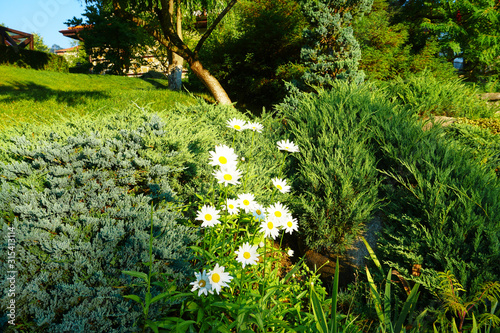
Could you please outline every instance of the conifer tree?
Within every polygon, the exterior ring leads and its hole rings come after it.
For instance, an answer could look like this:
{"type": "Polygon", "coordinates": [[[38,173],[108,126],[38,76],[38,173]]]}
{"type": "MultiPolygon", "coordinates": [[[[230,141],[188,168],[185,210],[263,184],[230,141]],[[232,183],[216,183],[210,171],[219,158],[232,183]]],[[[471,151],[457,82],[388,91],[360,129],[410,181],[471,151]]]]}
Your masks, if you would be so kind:
{"type": "Polygon", "coordinates": [[[303,77],[304,83],[323,86],[335,79],[340,79],[358,83],[362,82],[365,74],[357,68],[361,57],[361,49],[353,34],[352,23],[355,18],[362,15],[371,9],[373,0],[302,0],[303,12],[310,25],[305,29],[304,34],[306,44],[301,51],[301,58],[307,68],[306,72],[303,77]]]}

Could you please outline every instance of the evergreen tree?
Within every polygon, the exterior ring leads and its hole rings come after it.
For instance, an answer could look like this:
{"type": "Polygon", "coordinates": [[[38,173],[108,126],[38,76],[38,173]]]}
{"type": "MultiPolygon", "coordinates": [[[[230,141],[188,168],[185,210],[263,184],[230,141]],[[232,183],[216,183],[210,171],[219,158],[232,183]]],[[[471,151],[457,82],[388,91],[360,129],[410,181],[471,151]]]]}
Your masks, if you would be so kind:
{"type": "MultiPolygon", "coordinates": [[[[135,25],[115,15],[111,9],[99,4],[91,6],[87,6],[83,15],[86,19],[85,25],[90,28],[80,31],[79,36],[85,41],[84,45],[86,53],[93,59],[103,59],[103,61],[99,62],[95,69],[98,73],[102,71],[118,75],[124,75],[129,69],[134,58],[139,58],[139,46],[143,47],[152,44],[152,39],[141,31],[136,29],[135,25]]],[[[65,23],[69,25],[82,25],[82,19],[74,18],[65,23]]]]}
{"type": "Polygon", "coordinates": [[[303,77],[304,83],[323,86],[327,85],[333,79],[340,79],[358,83],[362,82],[365,74],[357,68],[361,57],[361,50],[359,44],[354,37],[352,25],[354,19],[370,10],[373,0],[302,0],[303,13],[309,23],[309,27],[304,30],[304,36],[306,44],[301,51],[301,58],[308,69],[303,77]]]}
{"type": "Polygon", "coordinates": [[[359,65],[360,69],[366,72],[367,76],[372,79],[388,80],[400,77],[405,77],[410,74],[426,70],[433,75],[445,79],[457,76],[451,63],[447,63],[437,57],[440,48],[437,40],[433,39],[428,40],[424,47],[416,52],[412,50],[412,46],[409,41],[410,39],[409,26],[403,23],[393,23],[395,14],[394,8],[389,5],[387,0],[374,0],[371,12],[353,23],[355,39],[359,41],[362,51],[362,58],[359,65]]]}
{"type": "Polygon", "coordinates": [[[500,65],[500,2],[496,0],[462,0],[458,1],[452,0],[439,1],[417,0],[392,0],[391,4],[398,10],[396,21],[405,23],[410,29],[410,42],[416,52],[423,47],[431,39],[436,39],[440,45],[439,55],[449,62],[460,56],[464,58],[464,74],[471,79],[476,79],[481,76],[498,76],[500,65]]]}

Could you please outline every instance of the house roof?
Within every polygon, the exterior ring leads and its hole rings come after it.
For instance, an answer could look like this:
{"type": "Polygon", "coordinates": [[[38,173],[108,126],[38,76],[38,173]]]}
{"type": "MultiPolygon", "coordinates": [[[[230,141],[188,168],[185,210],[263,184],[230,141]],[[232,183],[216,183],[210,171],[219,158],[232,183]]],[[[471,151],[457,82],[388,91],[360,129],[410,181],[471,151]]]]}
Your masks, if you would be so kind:
{"type": "Polygon", "coordinates": [[[60,49],[55,51],[56,54],[63,54],[69,52],[77,51],[79,47],[80,46],[75,46],[70,48],[60,49]]]}
{"type": "Polygon", "coordinates": [[[78,33],[84,29],[88,27],[89,26],[83,25],[77,25],[79,26],[69,27],[68,28],[68,29],[58,31],[61,33],[66,37],[67,37],[78,40],[83,40],[79,35],[78,33]]]}

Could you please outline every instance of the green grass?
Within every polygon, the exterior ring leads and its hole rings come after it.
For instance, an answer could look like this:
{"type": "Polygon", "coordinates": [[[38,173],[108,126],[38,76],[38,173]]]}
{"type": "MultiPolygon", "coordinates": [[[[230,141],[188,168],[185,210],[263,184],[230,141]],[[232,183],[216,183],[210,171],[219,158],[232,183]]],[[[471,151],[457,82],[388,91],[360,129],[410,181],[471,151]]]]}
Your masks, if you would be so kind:
{"type": "Polygon", "coordinates": [[[159,111],[170,108],[176,103],[191,104],[196,100],[190,95],[186,93],[173,92],[166,89],[167,80],[159,80],[100,75],[75,74],[33,70],[1,65],[0,70],[0,130],[26,123],[51,123],[58,120],[88,115],[105,113],[117,110],[124,109],[134,102],[140,106],[148,105],[153,109],[159,111]]]}

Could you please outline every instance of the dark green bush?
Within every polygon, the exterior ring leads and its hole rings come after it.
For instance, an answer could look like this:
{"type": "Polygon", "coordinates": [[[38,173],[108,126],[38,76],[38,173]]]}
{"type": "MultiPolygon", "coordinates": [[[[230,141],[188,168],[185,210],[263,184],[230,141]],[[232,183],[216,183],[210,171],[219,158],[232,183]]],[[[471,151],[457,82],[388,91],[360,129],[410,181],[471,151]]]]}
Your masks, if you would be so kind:
{"type": "MultiPolygon", "coordinates": [[[[106,122],[98,124],[106,130],[87,133],[82,125],[72,123],[61,126],[45,139],[28,139],[24,136],[12,139],[9,162],[0,164],[1,173],[0,204],[2,228],[2,243],[6,249],[8,226],[15,228],[16,278],[16,323],[31,322],[41,331],[54,332],[122,332],[137,331],[133,324],[142,317],[142,308],[121,296],[132,293],[139,294],[145,290],[127,287],[134,280],[130,277],[122,274],[122,270],[145,271],[144,262],[148,261],[149,231],[153,217],[155,239],[153,245],[154,271],[169,273],[181,283],[192,274],[188,260],[192,257],[186,246],[197,240],[195,231],[176,222],[180,215],[169,208],[176,196],[170,185],[170,177],[183,172],[183,166],[179,165],[179,157],[183,152],[155,145],[169,131],[159,117],[147,117],[140,122],[141,117],[109,117],[106,122]],[[157,150],[156,157],[162,155],[162,162],[154,161],[152,150],[157,150]],[[156,209],[151,214],[152,199],[156,209]],[[82,133],[69,134],[73,131],[82,133]]],[[[0,296],[3,307],[9,302],[6,281],[3,278],[0,296]]],[[[158,317],[167,304],[150,308],[151,317],[158,317]]],[[[9,271],[6,259],[7,251],[2,251],[0,262],[4,272],[9,271]]],[[[5,314],[1,324],[5,324],[5,314]]]]}
{"type": "Polygon", "coordinates": [[[291,81],[299,78],[303,74],[292,64],[299,59],[302,42],[302,29],[306,25],[297,1],[261,0],[255,1],[240,1],[234,9],[237,16],[236,23],[221,26],[207,41],[200,53],[200,58],[205,61],[207,69],[220,80],[221,84],[229,90],[231,99],[247,107],[269,107],[283,99],[286,95],[286,91],[283,81],[291,81]]]}
{"type": "Polygon", "coordinates": [[[320,90],[317,94],[299,94],[290,97],[277,108],[283,113],[290,130],[290,135],[302,151],[297,155],[297,163],[290,172],[296,173],[293,185],[298,194],[298,199],[294,204],[294,209],[301,223],[301,232],[308,247],[318,250],[325,249],[338,252],[350,246],[363,230],[364,225],[369,219],[377,205],[379,183],[375,157],[371,144],[372,136],[370,124],[380,108],[386,109],[388,105],[373,100],[373,96],[366,91],[361,92],[352,87],[341,84],[331,91],[320,90]]]}
{"type": "Polygon", "coordinates": [[[30,68],[40,70],[47,70],[61,72],[69,72],[69,66],[64,57],[39,51],[35,51],[20,49],[18,53],[15,52],[14,48],[3,45],[0,45],[0,64],[13,65],[24,68],[30,68]]]}

